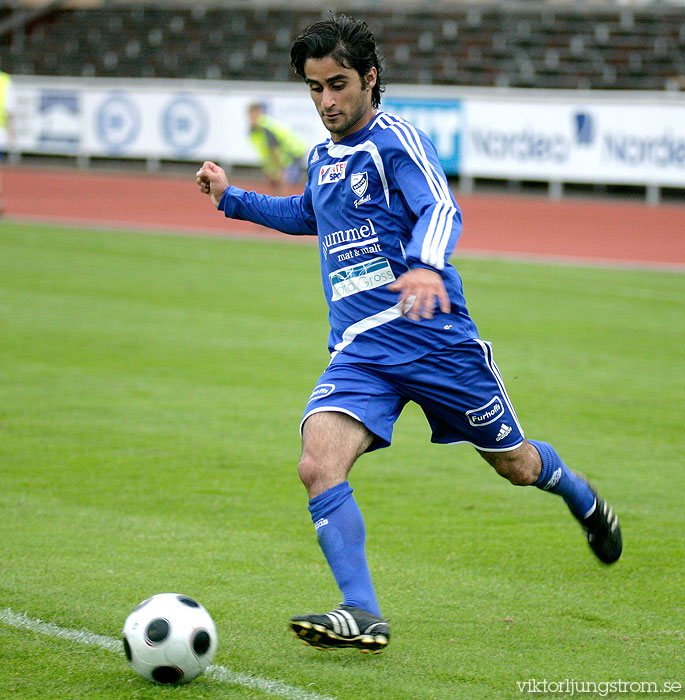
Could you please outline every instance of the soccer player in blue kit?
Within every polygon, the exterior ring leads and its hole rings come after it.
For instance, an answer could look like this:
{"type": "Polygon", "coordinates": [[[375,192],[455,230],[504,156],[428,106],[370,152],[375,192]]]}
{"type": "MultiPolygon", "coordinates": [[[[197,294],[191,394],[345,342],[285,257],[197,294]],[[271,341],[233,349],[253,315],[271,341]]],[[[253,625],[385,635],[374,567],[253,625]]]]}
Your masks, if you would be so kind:
{"type": "Polygon", "coordinates": [[[569,470],[550,443],[525,438],[493,357],[491,344],[481,339],[465,305],[461,279],[449,260],[461,231],[461,215],[430,140],[408,122],[379,110],[382,88],[382,68],[373,35],[365,23],[343,16],[329,18],[310,25],[295,41],[291,50],[292,67],[304,80],[331,139],[314,147],[308,157],[308,180],[303,195],[275,198],[229,186],[224,170],[208,161],[197,172],[197,185],[227,217],[251,221],[289,234],[318,236],[324,292],[329,306],[331,359],[308,400],[301,426],[302,452],[297,471],[309,495],[309,508],[319,543],[342,594],[342,605],[328,613],[300,615],[290,619],[291,630],[301,639],[317,648],[353,647],[376,653],[388,646],[389,622],[381,616],[365,555],[365,525],[347,478],[352,466],[363,453],[390,445],[394,424],[406,403],[413,400],[422,408],[431,427],[433,442],[446,444],[470,442],[497,473],[516,485],[530,485],[561,495],[584,530],[593,553],[606,565],[617,561],[623,548],[617,515],[583,478],[569,470]]]}

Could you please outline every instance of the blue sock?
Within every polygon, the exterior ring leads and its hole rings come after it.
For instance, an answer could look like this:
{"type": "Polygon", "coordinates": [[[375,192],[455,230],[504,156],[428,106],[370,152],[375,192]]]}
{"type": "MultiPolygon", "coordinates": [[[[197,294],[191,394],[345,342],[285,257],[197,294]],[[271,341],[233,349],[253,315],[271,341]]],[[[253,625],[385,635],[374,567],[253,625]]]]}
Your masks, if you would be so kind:
{"type": "Polygon", "coordinates": [[[572,513],[579,519],[583,519],[589,515],[595,503],[595,495],[587,482],[569,470],[550,443],[533,440],[527,441],[536,448],[540,455],[542,463],[542,468],[540,476],[534,485],[539,488],[562,496],[572,513]]]}
{"type": "Polygon", "coordinates": [[[353,490],[346,481],[331,488],[309,501],[309,510],[316,528],[318,541],[338,585],[344,597],[343,604],[360,608],[380,617],[381,616],[372,583],[365,553],[365,525],[360,511],[352,495],[353,490]]]}

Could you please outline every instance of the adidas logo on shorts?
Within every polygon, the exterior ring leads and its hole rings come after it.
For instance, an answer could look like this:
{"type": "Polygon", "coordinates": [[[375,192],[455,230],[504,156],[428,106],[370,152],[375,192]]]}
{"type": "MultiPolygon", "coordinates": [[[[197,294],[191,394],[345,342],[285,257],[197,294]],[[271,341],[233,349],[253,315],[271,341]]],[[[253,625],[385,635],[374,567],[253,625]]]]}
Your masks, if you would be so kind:
{"type": "Polygon", "coordinates": [[[499,432],[496,438],[496,441],[500,441],[510,434],[512,430],[513,429],[509,426],[503,423],[500,428],[499,432]]]}

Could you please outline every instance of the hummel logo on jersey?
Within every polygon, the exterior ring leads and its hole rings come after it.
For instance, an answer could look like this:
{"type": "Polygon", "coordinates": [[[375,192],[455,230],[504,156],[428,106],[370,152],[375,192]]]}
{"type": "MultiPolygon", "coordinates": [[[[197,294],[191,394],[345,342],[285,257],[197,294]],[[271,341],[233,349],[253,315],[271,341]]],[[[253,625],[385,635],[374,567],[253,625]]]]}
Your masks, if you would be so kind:
{"type": "Polygon", "coordinates": [[[335,183],[345,178],[347,161],[345,161],[320,167],[318,185],[335,183]]]}
{"type": "MultiPolygon", "coordinates": [[[[324,256],[327,258],[329,254],[339,253],[342,251],[349,251],[352,249],[362,249],[378,243],[378,235],[371,219],[369,218],[365,219],[368,224],[364,224],[346,229],[342,229],[323,236],[322,240],[324,256]]],[[[380,246],[378,246],[378,250],[368,251],[369,252],[380,252],[380,246]]],[[[346,257],[352,258],[351,253],[346,257]]]]}
{"type": "Polygon", "coordinates": [[[502,423],[498,434],[495,441],[500,441],[510,434],[512,430],[512,428],[504,423],[502,423]]]}

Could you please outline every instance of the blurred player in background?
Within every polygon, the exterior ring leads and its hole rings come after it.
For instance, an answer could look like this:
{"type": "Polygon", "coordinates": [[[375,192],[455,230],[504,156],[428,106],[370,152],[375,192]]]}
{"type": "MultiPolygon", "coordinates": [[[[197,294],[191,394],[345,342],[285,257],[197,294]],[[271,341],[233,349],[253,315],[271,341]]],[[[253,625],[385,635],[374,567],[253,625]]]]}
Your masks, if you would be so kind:
{"type": "Polygon", "coordinates": [[[309,156],[309,179],[302,195],[283,198],[269,197],[229,186],[224,170],[207,161],[197,173],[197,185],[227,217],[249,220],[291,234],[318,235],[324,290],[329,305],[331,361],[311,393],[301,426],[303,445],[298,471],[309,495],[309,508],[319,542],[344,598],[340,606],[328,613],[291,617],[290,624],[297,637],[318,648],[354,647],[373,652],[383,651],[389,640],[389,623],[381,614],[365,557],[365,524],[346,477],[362,453],[390,445],[394,423],[408,401],[422,406],[436,443],[469,442],[498,473],[515,485],[530,486],[561,495],[585,532],[592,551],[605,564],[616,562],[622,551],[621,531],[615,514],[582,477],[570,471],[550,443],[525,438],[493,357],[491,344],[481,339],[465,305],[461,279],[449,260],[461,231],[461,215],[430,139],[406,121],[379,110],[382,87],[382,68],[373,36],[366,24],[343,16],[313,23],[295,42],[291,50],[292,67],[303,77],[331,139],[314,147],[309,156]]]}
{"type": "Polygon", "coordinates": [[[304,158],[306,154],[306,145],[302,136],[288,126],[276,120],[264,113],[264,109],[261,104],[255,103],[249,106],[248,111],[250,127],[250,139],[258,155],[261,168],[271,183],[272,193],[277,196],[284,193],[286,185],[300,183],[304,180],[306,165],[304,158]]]}
{"type": "MultiPolygon", "coordinates": [[[[11,76],[5,72],[0,71],[0,158],[4,159],[8,150],[13,146],[15,137],[14,126],[14,114],[16,106],[16,101],[11,76]]],[[[2,196],[2,179],[0,175],[0,215],[4,208],[4,204],[2,196]]]]}

